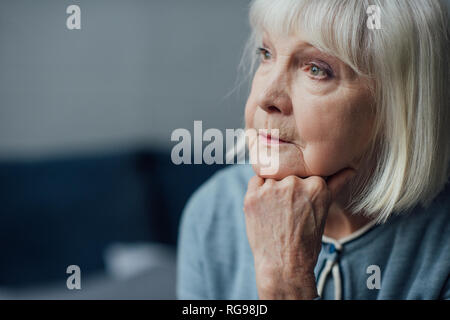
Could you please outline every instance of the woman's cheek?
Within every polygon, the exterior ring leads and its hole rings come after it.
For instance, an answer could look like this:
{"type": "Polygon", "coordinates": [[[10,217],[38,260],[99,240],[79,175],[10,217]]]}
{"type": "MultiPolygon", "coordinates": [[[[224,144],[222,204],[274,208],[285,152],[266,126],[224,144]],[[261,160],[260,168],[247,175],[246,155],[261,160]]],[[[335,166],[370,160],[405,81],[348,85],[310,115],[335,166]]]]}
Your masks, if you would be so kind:
{"type": "Polygon", "coordinates": [[[294,111],[296,121],[297,133],[303,147],[308,147],[308,145],[322,143],[326,142],[329,138],[328,134],[330,130],[334,130],[334,125],[335,125],[330,117],[330,112],[326,112],[326,110],[322,105],[315,102],[309,102],[308,100],[304,100],[301,107],[294,111]]]}
{"type": "Polygon", "coordinates": [[[304,136],[307,143],[304,153],[305,163],[312,172],[324,176],[332,175],[343,168],[348,167],[353,167],[356,159],[361,156],[364,150],[366,135],[364,130],[360,130],[361,124],[357,124],[349,122],[350,117],[340,117],[336,115],[334,121],[330,118],[330,123],[312,124],[305,124],[303,128],[305,132],[304,136]]]}
{"type": "Polygon", "coordinates": [[[311,107],[298,114],[301,116],[297,119],[297,126],[298,134],[303,146],[303,153],[305,165],[312,174],[323,176],[331,175],[346,166],[346,161],[350,162],[351,156],[349,153],[348,137],[346,137],[345,123],[341,123],[339,115],[333,115],[333,111],[324,112],[323,105],[310,104],[311,107]]]}
{"type": "Polygon", "coordinates": [[[332,175],[344,167],[346,167],[345,162],[345,155],[336,150],[334,145],[328,144],[312,144],[308,146],[304,153],[304,160],[306,165],[309,169],[313,175],[326,176],[332,175]]]}

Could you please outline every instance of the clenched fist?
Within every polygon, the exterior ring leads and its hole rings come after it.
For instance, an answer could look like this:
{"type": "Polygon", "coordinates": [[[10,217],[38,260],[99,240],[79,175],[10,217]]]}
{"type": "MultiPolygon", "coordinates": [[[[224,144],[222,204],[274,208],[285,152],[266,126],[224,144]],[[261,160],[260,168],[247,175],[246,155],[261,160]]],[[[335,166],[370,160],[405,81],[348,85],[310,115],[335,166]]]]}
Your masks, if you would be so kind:
{"type": "Polygon", "coordinates": [[[296,176],[289,176],[279,181],[255,176],[250,179],[244,202],[247,235],[254,258],[258,294],[260,299],[312,299],[317,297],[314,270],[321,247],[321,241],[329,208],[333,201],[356,172],[351,169],[344,169],[325,181],[322,177],[314,176],[303,179],[296,176]]]}

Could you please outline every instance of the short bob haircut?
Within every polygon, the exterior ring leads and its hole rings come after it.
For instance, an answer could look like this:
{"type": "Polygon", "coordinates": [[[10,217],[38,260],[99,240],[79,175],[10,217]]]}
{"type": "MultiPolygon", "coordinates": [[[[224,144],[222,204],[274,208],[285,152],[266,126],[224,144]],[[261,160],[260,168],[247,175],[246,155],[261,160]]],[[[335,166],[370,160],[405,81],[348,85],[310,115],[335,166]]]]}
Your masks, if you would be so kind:
{"type": "Polygon", "coordinates": [[[250,23],[252,30],[241,65],[250,78],[254,72],[258,59],[254,49],[262,45],[261,38],[264,31],[274,34],[295,34],[300,30],[310,44],[322,51],[338,58],[349,66],[360,76],[370,78],[374,84],[372,90],[376,104],[375,130],[367,156],[374,164],[366,170],[366,177],[358,179],[354,184],[352,202],[348,208],[352,213],[361,212],[380,223],[385,221],[390,215],[404,212],[419,204],[426,207],[443,188],[448,180],[450,148],[449,90],[449,47],[448,10],[443,2],[427,0],[253,0],[250,5],[250,23]],[[380,14],[381,29],[367,28],[368,8],[375,4],[380,14]]]}

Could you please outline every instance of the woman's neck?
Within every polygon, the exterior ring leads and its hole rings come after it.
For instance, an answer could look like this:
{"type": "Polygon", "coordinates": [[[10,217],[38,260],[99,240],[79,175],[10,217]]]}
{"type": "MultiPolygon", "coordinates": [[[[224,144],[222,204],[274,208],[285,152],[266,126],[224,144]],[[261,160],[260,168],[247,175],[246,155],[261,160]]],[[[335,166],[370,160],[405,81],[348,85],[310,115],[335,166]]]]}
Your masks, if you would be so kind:
{"type": "Polygon", "coordinates": [[[372,220],[362,215],[355,215],[347,212],[341,209],[340,207],[333,203],[330,207],[324,231],[324,235],[334,239],[339,240],[353,233],[364,226],[372,220]]]}

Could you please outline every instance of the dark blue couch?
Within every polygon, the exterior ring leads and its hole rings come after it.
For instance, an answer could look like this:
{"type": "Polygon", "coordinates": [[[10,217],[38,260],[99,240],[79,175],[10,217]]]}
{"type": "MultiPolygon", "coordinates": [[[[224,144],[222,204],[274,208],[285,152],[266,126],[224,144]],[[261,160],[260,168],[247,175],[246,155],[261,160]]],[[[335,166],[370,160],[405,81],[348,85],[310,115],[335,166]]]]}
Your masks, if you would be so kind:
{"type": "Polygon", "coordinates": [[[78,264],[85,275],[101,272],[104,268],[103,254],[106,247],[113,242],[157,242],[176,246],[179,218],[186,201],[196,188],[222,166],[193,165],[177,166],[171,163],[170,154],[161,152],[138,151],[125,153],[30,162],[0,162],[0,268],[0,286],[16,288],[38,284],[65,280],[67,276],[65,272],[67,265],[78,264]]]}

